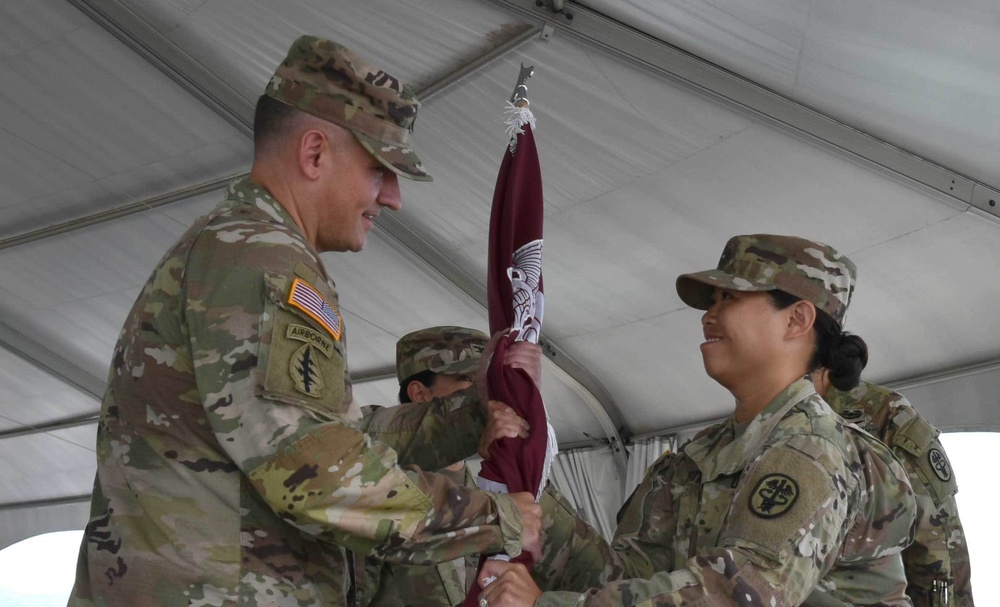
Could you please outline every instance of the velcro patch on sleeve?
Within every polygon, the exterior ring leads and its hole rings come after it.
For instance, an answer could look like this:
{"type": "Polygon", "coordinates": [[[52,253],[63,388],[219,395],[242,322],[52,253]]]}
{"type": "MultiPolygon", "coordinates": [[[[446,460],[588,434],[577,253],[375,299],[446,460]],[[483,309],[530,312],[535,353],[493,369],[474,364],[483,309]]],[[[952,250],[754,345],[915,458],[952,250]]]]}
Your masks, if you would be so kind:
{"type": "Polygon", "coordinates": [[[287,303],[303,312],[327,330],[334,339],[339,341],[341,336],[341,319],[339,315],[320,293],[311,285],[300,278],[295,278],[290,290],[287,303]]]}
{"type": "MultiPolygon", "coordinates": [[[[936,506],[940,506],[943,502],[957,492],[957,483],[952,466],[939,440],[934,440],[922,456],[914,458],[918,472],[924,485],[930,493],[936,506]]],[[[910,479],[915,485],[919,479],[910,479]]]]}
{"type": "Polygon", "coordinates": [[[814,459],[795,449],[776,447],[767,451],[750,467],[741,480],[733,501],[727,525],[721,538],[751,544],[764,549],[773,556],[777,556],[811,531],[812,526],[826,507],[838,498],[832,477],[814,459]]]}
{"type": "Polygon", "coordinates": [[[892,446],[895,455],[902,460],[909,459],[918,471],[919,479],[911,479],[913,483],[922,482],[931,494],[936,506],[940,506],[943,501],[957,492],[957,484],[952,467],[943,447],[937,437],[939,433],[931,424],[915,413],[912,418],[905,422],[893,437],[892,446]]]}
{"type": "Polygon", "coordinates": [[[323,408],[331,413],[340,414],[345,393],[344,376],[345,362],[334,341],[323,331],[304,325],[293,312],[285,309],[277,308],[272,310],[274,326],[271,334],[264,386],[267,393],[319,400],[327,403],[323,408]]]}

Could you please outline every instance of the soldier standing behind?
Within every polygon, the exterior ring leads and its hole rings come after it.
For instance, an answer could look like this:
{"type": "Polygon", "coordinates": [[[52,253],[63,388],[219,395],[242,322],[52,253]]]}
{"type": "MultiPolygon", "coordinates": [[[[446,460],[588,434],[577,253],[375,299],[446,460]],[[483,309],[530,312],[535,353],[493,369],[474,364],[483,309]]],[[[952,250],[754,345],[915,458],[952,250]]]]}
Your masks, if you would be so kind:
{"type": "Polygon", "coordinates": [[[854,390],[842,391],[830,386],[828,369],[813,375],[819,392],[835,412],[879,438],[891,448],[910,478],[917,506],[916,525],[913,542],[902,554],[907,580],[907,593],[916,607],[974,607],[971,585],[971,568],[967,545],[956,502],[957,482],[943,446],[938,439],[940,432],[923,418],[902,395],[882,386],[863,381],[854,390]]]}
{"type": "Polygon", "coordinates": [[[700,347],[706,372],[735,396],[735,412],[726,421],[706,429],[677,453],[669,453],[652,465],[624,508],[612,544],[550,497],[543,497],[543,556],[534,569],[548,592],[541,593],[523,566],[489,561],[480,575],[480,607],[744,605],[757,607],[794,606],[799,604],[909,606],[900,554],[909,541],[915,506],[905,472],[882,442],[843,422],[816,393],[807,373],[823,367],[851,366],[852,372],[836,379],[841,389],[855,386],[868,355],[864,342],[840,328],[855,286],[855,265],[827,245],[793,237],[757,234],[729,239],[716,269],[679,276],[676,287],[682,301],[705,312],[701,319],[705,340],[700,347]]]}
{"type": "MultiPolygon", "coordinates": [[[[482,331],[452,326],[441,326],[413,332],[401,337],[396,346],[397,375],[399,382],[399,399],[401,403],[425,403],[437,398],[444,398],[474,385],[483,350],[490,338],[482,331]]],[[[461,604],[475,581],[478,559],[470,556],[449,562],[426,566],[392,565],[382,575],[382,588],[370,607],[387,607],[404,604],[408,607],[451,607],[461,604]]],[[[472,487],[476,486],[476,480],[464,462],[458,462],[439,471],[457,483],[472,487]]],[[[522,436],[526,435],[527,423],[517,417],[522,427],[522,436]]],[[[534,349],[539,347],[524,341],[518,345],[534,349]]],[[[389,429],[381,425],[376,429],[380,432],[389,429]]],[[[488,445],[482,443],[481,456],[488,445]]],[[[506,405],[495,406],[510,410],[506,405]]],[[[507,415],[515,415],[511,409],[507,415]]]]}
{"type": "MultiPolygon", "coordinates": [[[[430,180],[409,143],[418,105],[409,88],[340,45],[306,35],[295,42],[258,101],[254,121],[255,156],[250,176],[230,184],[225,201],[196,222],[162,258],[131,309],[114,352],[98,428],[98,467],[89,522],[82,541],[71,605],[152,606],[363,605],[371,600],[353,554],[372,554],[387,561],[425,563],[448,561],[465,554],[499,551],[513,555],[536,544],[540,510],[530,494],[497,495],[462,487],[441,476],[399,468],[394,448],[361,432],[360,413],[352,400],[347,361],[347,337],[334,284],[318,255],[325,251],[360,251],[381,210],[401,208],[398,177],[430,180]]],[[[436,411],[453,439],[435,443],[434,455],[452,463],[474,451],[487,416],[473,388],[424,409],[436,411]]],[[[393,441],[400,450],[427,434],[411,425],[393,441]]]]}

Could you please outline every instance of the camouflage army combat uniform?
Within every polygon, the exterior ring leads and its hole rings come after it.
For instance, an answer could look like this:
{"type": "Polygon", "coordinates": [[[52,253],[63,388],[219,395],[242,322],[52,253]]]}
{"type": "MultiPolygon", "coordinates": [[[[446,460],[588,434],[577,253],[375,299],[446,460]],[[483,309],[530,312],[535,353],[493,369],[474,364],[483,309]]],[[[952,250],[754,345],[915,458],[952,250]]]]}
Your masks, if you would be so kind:
{"type": "MultiPolygon", "coordinates": [[[[474,452],[485,418],[474,389],[428,405],[370,414],[363,423],[377,425],[382,415],[394,415],[393,431],[366,436],[352,399],[346,356],[347,337],[334,286],[315,249],[283,206],[263,186],[244,178],[230,185],[225,202],[190,228],[159,263],[130,312],[115,348],[98,428],[98,472],[70,605],[163,606],[273,606],[366,605],[379,582],[354,564],[361,553],[396,562],[433,563],[483,551],[520,552],[521,517],[513,498],[470,490],[441,477],[398,467],[396,448],[410,461],[453,462],[474,452]]],[[[346,129],[386,168],[413,179],[428,179],[408,141],[418,105],[407,86],[333,42],[303,35],[293,45],[264,92],[266,96],[346,129]]],[[[334,168],[359,169],[354,158],[331,160],[334,168]]],[[[363,194],[343,196],[343,204],[365,202],[363,194]]],[[[320,196],[308,195],[303,204],[321,204],[320,196]]],[[[264,160],[261,167],[273,170],[280,162],[264,160]]]]}
{"type": "MultiPolygon", "coordinates": [[[[676,454],[669,453],[653,464],[622,510],[619,526],[610,545],[549,494],[543,498],[543,557],[532,573],[543,591],[536,607],[563,605],[613,606],[740,605],[771,607],[782,605],[908,605],[900,553],[909,542],[915,507],[907,476],[885,445],[836,416],[805,377],[790,384],[745,426],[731,418],[702,432],[676,454]]],[[[786,236],[753,235],[730,238],[715,270],[683,275],[676,282],[682,301],[695,308],[709,310],[715,288],[752,292],[778,289],[810,302],[841,323],[854,287],[855,268],[851,262],[826,245],[786,236]]]]}
{"type": "Polygon", "coordinates": [[[553,499],[543,499],[544,520],[553,520],[544,537],[544,558],[534,569],[541,587],[572,590],[543,593],[535,606],[584,605],[799,605],[817,585],[840,602],[827,604],[908,605],[899,554],[908,541],[914,506],[905,475],[887,450],[839,421],[805,379],[791,385],[740,433],[732,420],[705,430],[677,454],[668,454],[653,464],[625,506],[614,539],[609,547],[593,528],[575,519],[571,511],[553,499]]]}
{"type": "MultiPolygon", "coordinates": [[[[475,581],[478,556],[470,556],[432,565],[384,565],[370,562],[369,566],[381,568],[381,586],[370,607],[447,607],[461,604],[475,581]]],[[[402,388],[416,374],[428,371],[438,374],[475,376],[480,366],[482,353],[490,337],[481,331],[460,327],[443,326],[424,329],[407,334],[397,342],[396,351],[397,377],[402,388]]],[[[376,406],[362,407],[367,419],[372,418],[365,431],[382,433],[396,433],[400,418],[384,415],[405,407],[416,408],[414,403],[405,403],[396,407],[386,408],[376,406]],[[377,420],[374,414],[383,414],[377,420]]],[[[437,472],[449,477],[454,483],[476,488],[476,480],[467,466],[463,464],[455,471],[446,466],[437,472]]],[[[436,440],[448,441],[454,440],[443,434],[430,440],[431,444],[436,440]]],[[[400,463],[405,462],[401,454],[400,463]]]]}
{"type": "MultiPolygon", "coordinates": [[[[116,348],[99,426],[98,449],[99,466],[91,517],[85,533],[72,604],[155,605],[324,605],[365,604],[366,581],[353,579],[347,551],[372,552],[385,560],[435,562],[474,552],[497,550],[519,552],[519,514],[508,498],[467,490],[439,476],[399,470],[392,448],[367,436],[345,416],[351,401],[346,362],[346,335],[332,281],[283,208],[264,190],[245,178],[230,187],[226,202],[196,224],[162,260],[137,301],[116,348]],[[296,288],[326,303],[317,314],[301,309],[296,288]]],[[[450,433],[480,435],[483,419],[470,423],[469,407],[480,408],[472,389],[438,404],[450,433]]],[[[440,443],[436,455],[452,462],[469,454],[469,445],[440,443]]],[[[420,432],[399,433],[395,441],[402,448],[420,432]]]]}
{"type": "Polygon", "coordinates": [[[858,387],[850,391],[830,390],[825,397],[832,408],[844,417],[882,440],[892,449],[910,478],[917,504],[917,519],[913,544],[902,553],[908,583],[907,592],[916,607],[937,607],[942,606],[973,607],[969,553],[955,499],[957,486],[954,474],[943,447],[937,438],[939,431],[923,419],[903,396],[886,388],[862,381],[858,387]]]}
{"type": "MultiPolygon", "coordinates": [[[[433,565],[386,565],[381,574],[381,587],[370,607],[447,607],[460,605],[464,600],[469,590],[475,586],[475,578],[479,561],[478,556],[469,556],[433,565]]],[[[455,482],[470,487],[476,487],[476,481],[466,465],[457,471],[444,469],[437,472],[450,478],[455,482]]]]}
{"type": "MultiPolygon", "coordinates": [[[[319,259],[282,208],[267,192],[246,178],[231,185],[226,202],[193,226],[164,258],[138,298],[116,348],[97,436],[99,465],[91,518],[85,533],[72,605],[324,605],[365,604],[366,582],[352,579],[348,550],[422,563],[453,559],[461,554],[494,550],[519,552],[519,514],[509,498],[467,490],[439,476],[399,470],[391,447],[366,436],[346,415],[351,400],[346,361],[346,337],[335,290],[319,259]],[[327,304],[302,310],[296,288],[327,304]]],[[[452,433],[480,436],[482,420],[470,422],[469,407],[480,408],[472,389],[438,404],[452,433]]],[[[436,454],[450,462],[468,455],[469,444],[453,448],[442,441],[436,454]]],[[[399,434],[397,444],[412,440],[418,431],[399,434]]]]}

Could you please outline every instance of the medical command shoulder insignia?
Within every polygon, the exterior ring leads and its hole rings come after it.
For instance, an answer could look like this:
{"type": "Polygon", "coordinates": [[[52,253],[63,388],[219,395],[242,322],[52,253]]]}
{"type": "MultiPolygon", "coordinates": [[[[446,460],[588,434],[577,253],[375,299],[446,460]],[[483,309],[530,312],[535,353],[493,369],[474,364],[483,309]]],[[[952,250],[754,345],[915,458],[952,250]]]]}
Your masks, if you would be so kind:
{"type": "Polygon", "coordinates": [[[946,482],[950,481],[952,477],[951,469],[948,461],[944,454],[939,449],[933,448],[928,453],[928,460],[935,474],[941,481],[946,482]]]}
{"type": "Polygon", "coordinates": [[[334,339],[339,341],[341,334],[341,319],[339,315],[315,288],[300,278],[295,278],[289,294],[288,304],[300,310],[327,330],[334,339]]]}
{"type": "Polygon", "coordinates": [[[784,514],[793,506],[799,495],[799,487],[795,480],[783,474],[768,474],[761,479],[754,488],[749,497],[749,508],[756,515],[763,518],[775,518],[784,514]]]}

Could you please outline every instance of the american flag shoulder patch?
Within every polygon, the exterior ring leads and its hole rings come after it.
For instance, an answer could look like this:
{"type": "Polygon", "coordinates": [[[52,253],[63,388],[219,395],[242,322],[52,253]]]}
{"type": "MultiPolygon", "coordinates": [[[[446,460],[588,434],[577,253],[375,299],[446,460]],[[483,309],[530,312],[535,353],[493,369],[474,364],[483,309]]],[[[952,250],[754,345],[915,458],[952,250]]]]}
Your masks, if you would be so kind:
{"type": "Polygon", "coordinates": [[[319,324],[329,332],[335,340],[339,341],[341,334],[341,319],[339,315],[329,304],[317,290],[308,283],[299,278],[295,278],[289,294],[288,304],[300,310],[319,324]]]}

